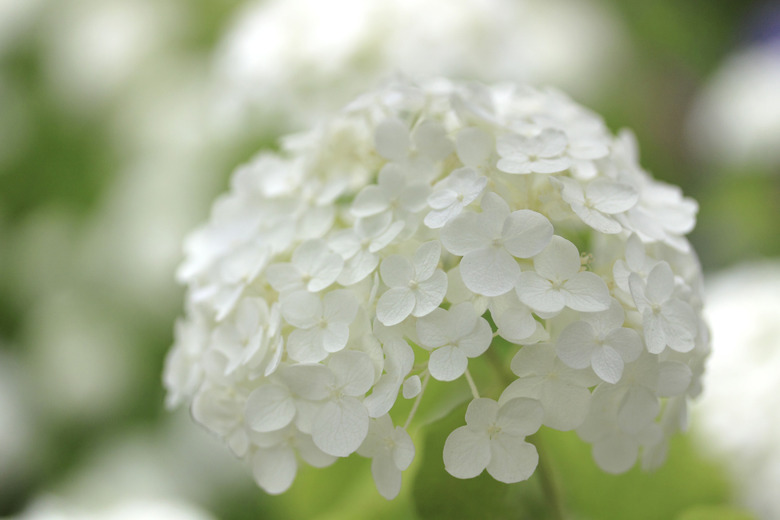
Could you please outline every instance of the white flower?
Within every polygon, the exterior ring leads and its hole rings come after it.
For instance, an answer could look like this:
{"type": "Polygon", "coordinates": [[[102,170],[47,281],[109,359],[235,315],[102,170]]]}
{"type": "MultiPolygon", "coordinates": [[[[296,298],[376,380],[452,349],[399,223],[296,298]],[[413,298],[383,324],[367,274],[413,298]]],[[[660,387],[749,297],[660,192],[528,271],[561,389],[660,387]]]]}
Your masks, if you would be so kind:
{"type": "Polygon", "coordinates": [[[525,271],[519,275],[516,282],[517,293],[521,301],[535,310],[548,313],[555,313],[567,307],[584,312],[593,312],[605,310],[609,307],[610,299],[608,288],[602,279],[592,272],[580,271],[581,263],[576,246],[560,236],[553,236],[548,246],[533,259],[534,271],[525,271]]]}
{"type": "Polygon", "coordinates": [[[582,314],[582,320],[571,323],[561,333],[556,344],[556,350],[561,361],[573,368],[586,368],[590,366],[601,379],[609,383],[617,383],[622,375],[624,363],[636,360],[642,349],[642,343],[637,331],[622,326],[625,318],[622,306],[614,298],[609,309],[603,312],[582,314]]]}
{"type": "Polygon", "coordinates": [[[179,279],[187,285],[185,317],[180,321],[164,377],[169,403],[190,403],[193,419],[218,435],[253,471],[258,486],[277,494],[291,486],[301,461],[319,467],[356,452],[372,458],[372,472],[380,495],[397,496],[415,450],[406,428],[419,426],[418,410],[434,410],[441,395],[458,396],[442,386],[463,376],[474,396],[464,425],[447,438],[444,455],[446,469],[461,479],[487,471],[503,483],[528,479],[536,466],[537,452],[524,438],[542,425],[561,430],[575,430],[592,445],[595,461],[609,472],[626,471],[642,453],[645,468],[662,461],[671,435],[683,425],[687,398],[699,393],[709,337],[701,316],[701,269],[684,236],[695,222],[695,204],[675,189],[654,181],[638,164],[636,150],[628,135],[610,136],[600,118],[555,91],[508,85],[490,87],[439,80],[420,86],[400,79],[353,102],[315,130],[284,139],[280,154],[262,154],[236,173],[229,193],[215,203],[208,226],[189,237],[179,279]],[[516,380],[504,388],[468,372],[470,362],[491,348],[496,359],[510,359],[516,380]],[[481,391],[500,394],[499,402],[478,398],[481,391]],[[403,429],[392,423],[405,414],[403,429]]]}
{"type": "Polygon", "coordinates": [[[417,334],[421,347],[431,351],[428,367],[432,377],[442,381],[451,381],[463,375],[467,367],[469,357],[477,357],[486,351],[490,344],[492,337],[490,326],[483,318],[479,317],[469,303],[461,303],[448,310],[438,308],[425,317],[417,320],[417,334]]]}
{"type": "Polygon", "coordinates": [[[279,494],[285,492],[291,485],[296,475],[298,467],[297,453],[307,464],[316,467],[325,467],[333,463],[337,458],[321,451],[313,442],[310,435],[301,432],[292,427],[266,433],[252,433],[251,439],[256,448],[251,460],[252,472],[258,485],[270,494],[279,494]]]}
{"type": "Polygon", "coordinates": [[[587,415],[590,398],[588,387],[595,385],[599,381],[590,370],[579,370],[570,368],[556,358],[554,348],[548,344],[524,346],[515,356],[511,363],[511,369],[519,378],[505,389],[500,398],[499,403],[518,397],[526,397],[539,400],[544,410],[543,424],[552,428],[563,431],[574,429],[582,423],[587,415]]]}
{"type": "Polygon", "coordinates": [[[443,299],[447,289],[447,278],[443,271],[437,268],[442,247],[438,241],[431,241],[423,244],[418,248],[414,256],[414,264],[401,255],[392,255],[385,258],[380,267],[380,272],[383,282],[391,288],[381,295],[377,303],[377,317],[384,325],[391,326],[399,323],[411,314],[416,317],[425,316],[439,306],[443,299]]]}
{"type": "Polygon", "coordinates": [[[427,226],[433,229],[441,228],[461,213],[463,209],[477,199],[483,192],[487,183],[487,177],[479,176],[474,169],[466,167],[455,170],[447,177],[434,185],[433,192],[427,197],[427,203],[433,210],[426,215],[424,222],[427,226]]]}
{"type": "Polygon", "coordinates": [[[340,289],[327,293],[323,297],[304,291],[298,291],[285,296],[281,302],[282,315],[287,322],[297,328],[288,336],[287,347],[290,357],[299,362],[317,362],[326,358],[328,353],[337,352],[346,346],[349,335],[349,326],[355,318],[359,304],[351,291],[340,289]]]}
{"type": "Polygon", "coordinates": [[[509,134],[501,137],[497,143],[497,151],[501,158],[497,163],[498,169],[504,172],[518,174],[542,173],[546,174],[560,172],[566,170],[571,164],[570,159],[562,155],[567,147],[567,138],[565,134],[556,130],[548,129],[531,138],[515,134],[509,134]]]}
{"type": "Polygon", "coordinates": [[[520,272],[520,267],[514,257],[529,258],[540,252],[549,243],[554,229],[548,219],[535,211],[527,210],[510,211],[509,207],[501,197],[492,192],[482,197],[482,213],[467,212],[460,215],[444,227],[441,236],[442,243],[449,252],[463,257],[460,264],[460,273],[466,286],[473,292],[487,296],[497,296],[505,293],[512,289],[520,272]]]}
{"type": "Polygon", "coordinates": [[[358,452],[362,456],[372,458],[371,470],[377,489],[381,495],[387,499],[392,499],[397,496],[401,489],[402,472],[408,468],[414,458],[415,450],[412,440],[409,435],[403,428],[393,425],[391,418],[387,415],[382,416],[371,420],[368,433],[358,452]]]}
{"type": "Polygon", "coordinates": [[[561,196],[581,220],[593,228],[604,233],[611,234],[620,233],[623,229],[622,225],[611,216],[629,210],[637,203],[638,194],[632,186],[616,182],[603,178],[598,178],[590,182],[584,187],[577,181],[570,178],[563,177],[550,179],[561,188],[561,196]]]}
{"type": "Polygon", "coordinates": [[[306,241],[298,246],[293,254],[291,262],[268,265],[266,272],[266,278],[275,290],[281,293],[288,292],[305,288],[308,292],[319,292],[334,283],[343,269],[344,261],[339,255],[330,251],[325,242],[320,239],[306,241]]]}
{"type": "Polygon", "coordinates": [[[446,470],[455,477],[464,479],[476,477],[485,470],[497,480],[507,483],[519,482],[529,478],[538,464],[538,453],[533,445],[525,441],[525,437],[536,432],[541,425],[543,413],[538,401],[524,398],[511,399],[501,405],[491,399],[481,398],[472,401],[469,405],[465,417],[467,425],[458,428],[449,435],[444,445],[444,461],[446,470]]]}
{"type": "Polygon", "coordinates": [[[674,297],[675,284],[674,275],[668,263],[660,262],[650,272],[645,283],[636,273],[632,273],[629,278],[631,293],[638,310],[643,314],[644,338],[648,351],[654,354],[660,353],[667,346],[679,352],[687,352],[694,348],[695,344],[694,340],[698,330],[696,316],[690,305],[684,301],[674,297]]]}

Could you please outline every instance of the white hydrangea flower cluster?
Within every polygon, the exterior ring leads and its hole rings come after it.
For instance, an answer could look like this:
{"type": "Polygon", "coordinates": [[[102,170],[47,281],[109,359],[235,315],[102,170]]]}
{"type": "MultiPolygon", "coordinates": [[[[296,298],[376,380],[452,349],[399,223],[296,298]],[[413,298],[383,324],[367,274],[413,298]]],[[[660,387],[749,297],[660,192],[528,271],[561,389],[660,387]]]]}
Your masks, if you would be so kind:
{"type": "Polygon", "coordinates": [[[372,458],[372,472],[379,492],[389,499],[399,494],[402,472],[411,464],[416,450],[407,430],[430,378],[445,382],[466,378],[474,396],[463,425],[448,436],[443,455],[445,467],[454,477],[470,478],[486,470],[500,482],[518,482],[532,475],[538,463],[537,449],[526,439],[542,426],[573,431],[592,445],[595,462],[608,472],[624,472],[634,465],[641,453],[645,467],[662,462],[668,437],[685,424],[686,397],[696,395],[709,340],[701,316],[700,267],[684,236],[694,227],[697,205],[676,188],[656,181],[639,167],[631,135],[610,136],[601,119],[558,92],[506,85],[489,87],[438,80],[421,86],[401,81],[361,97],[318,130],[286,139],[280,154],[263,153],[235,172],[230,192],[215,203],[209,224],[189,236],[179,277],[187,286],[186,316],[179,321],[165,374],[169,405],[190,402],[193,419],[223,438],[232,451],[251,466],[257,483],[269,493],[282,493],[293,483],[300,460],[320,468],[353,453],[372,458]],[[514,378],[495,399],[481,397],[467,366],[490,349],[503,350],[494,359],[510,359],[514,378]],[[394,404],[414,398],[408,417],[395,417],[394,404]]]}

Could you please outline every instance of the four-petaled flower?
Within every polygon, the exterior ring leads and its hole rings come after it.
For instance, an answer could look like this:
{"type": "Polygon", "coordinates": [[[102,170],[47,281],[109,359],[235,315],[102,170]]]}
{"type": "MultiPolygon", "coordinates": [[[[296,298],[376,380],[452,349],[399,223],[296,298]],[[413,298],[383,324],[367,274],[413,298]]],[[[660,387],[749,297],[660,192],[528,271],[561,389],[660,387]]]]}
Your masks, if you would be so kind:
{"type": "Polygon", "coordinates": [[[463,302],[447,310],[439,308],[417,321],[417,334],[420,346],[431,351],[428,366],[431,376],[442,381],[451,381],[463,375],[467,368],[468,358],[479,356],[487,350],[492,339],[490,326],[485,319],[477,315],[472,305],[463,302]]]}
{"type": "Polygon", "coordinates": [[[370,421],[368,435],[358,450],[358,454],[372,459],[371,470],[377,489],[381,495],[387,499],[394,499],[400,491],[403,471],[409,467],[415,455],[415,449],[411,438],[407,432],[399,426],[394,426],[388,414],[370,421]]]}
{"type": "Polygon", "coordinates": [[[538,401],[524,398],[511,399],[501,405],[489,398],[474,399],[469,405],[465,417],[467,424],[454,430],[445,441],[443,456],[446,470],[452,475],[461,479],[477,477],[485,468],[495,480],[507,483],[514,483],[528,479],[534,471],[538,463],[538,454],[535,446],[525,441],[525,437],[536,432],[541,425],[543,413],[542,408],[538,401]]]}
{"type": "Polygon", "coordinates": [[[515,258],[531,258],[547,246],[553,234],[553,226],[547,218],[535,211],[524,209],[511,212],[509,206],[499,195],[489,193],[482,197],[482,213],[467,212],[460,215],[444,227],[441,236],[442,243],[449,252],[463,257],[460,263],[460,274],[467,288],[476,293],[487,296],[498,296],[507,292],[513,288],[521,269],[515,258]]]}
{"type": "Polygon", "coordinates": [[[563,154],[567,146],[567,138],[565,133],[552,129],[547,129],[532,137],[527,137],[516,134],[508,134],[498,139],[497,146],[497,151],[501,158],[497,163],[498,169],[506,173],[521,174],[539,173],[546,174],[564,171],[570,166],[571,160],[563,154]]]}
{"type": "Polygon", "coordinates": [[[521,301],[536,311],[547,313],[557,313],[565,307],[584,312],[593,312],[605,310],[609,307],[610,299],[609,291],[604,281],[594,273],[580,270],[581,262],[576,246],[567,240],[555,235],[545,249],[533,258],[534,270],[521,272],[516,281],[517,293],[521,301]]]}
{"type": "Polygon", "coordinates": [[[383,282],[391,288],[381,295],[377,303],[377,317],[384,325],[391,326],[399,323],[411,314],[416,317],[425,316],[439,306],[447,290],[447,277],[443,271],[437,268],[441,252],[441,244],[437,241],[431,241],[423,244],[417,249],[412,262],[400,255],[392,255],[385,258],[380,267],[380,272],[383,282]]]}

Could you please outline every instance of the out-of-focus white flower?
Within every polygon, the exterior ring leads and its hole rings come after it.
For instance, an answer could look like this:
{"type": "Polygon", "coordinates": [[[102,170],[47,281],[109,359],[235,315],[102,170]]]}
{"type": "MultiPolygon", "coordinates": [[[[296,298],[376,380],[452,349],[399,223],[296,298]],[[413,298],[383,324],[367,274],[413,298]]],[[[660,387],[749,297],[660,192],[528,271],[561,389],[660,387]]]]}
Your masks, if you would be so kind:
{"type": "Polygon", "coordinates": [[[777,137],[780,133],[780,102],[776,93],[780,90],[780,43],[774,41],[739,50],[729,56],[708,82],[694,103],[688,118],[688,139],[697,155],[704,161],[714,164],[723,163],[733,166],[776,168],[780,163],[780,150],[777,146],[777,137]]]}
{"type": "Polygon", "coordinates": [[[184,318],[178,322],[165,376],[170,403],[191,402],[192,417],[219,437],[252,468],[256,483],[272,494],[291,487],[301,461],[320,467],[356,452],[372,458],[372,470],[379,492],[390,499],[400,491],[400,476],[415,454],[407,433],[430,378],[446,383],[464,377],[474,396],[463,427],[451,434],[444,450],[445,466],[456,477],[473,477],[485,470],[503,482],[528,479],[536,465],[536,449],[524,440],[540,426],[576,431],[594,445],[594,458],[606,471],[626,471],[642,455],[646,467],[662,462],[668,437],[681,427],[687,398],[697,392],[702,362],[709,348],[701,319],[700,268],[683,235],[691,227],[697,205],[672,188],[657,183],[639,167],[630,137],[611,137],[600,119],[556,91],[508,86],[489,87],[438,80],[421,86],[407,81],[393,83],[357,99],[326,124],[285,144],[279,155],[262,154],[237,172],[229,193],[215,203],[210,222],[188,239],[180,280],[188,285],[184,318]],[[498,402],[481,397],[468,365],[483,361],[495,335],[517,352],[510,367],[518,379],[507,382],[498,402]],[[502,158],[502,142],[525,146],[528,136],[548,136],[560,142],[555,168],[512,151],[502,158]],[[395,425],[398,395],[416,399],[403,427],[395,425]],[[500,164],[512,154],[513,167],[500,164]]]}
{"type": "Polygon", "coordinates": [[[725,463],[742,503],[751,508],[760,518],[768,520],[780,516],[780,500],[776,491],[780,485],[780,418],[776,412],[780,407],[780,325],[780,266],[775,262],[742,264],[712,276],[707,280],[707,303],[705,313],[711,329],[713,352],[708,362],[701,398],[692,409],[692,431],[701,441],[702,448],[725,463]]]}
{"type": "Polygon", "coordinates": [[[176,499],[129,499],[108,505],[87,507],[72,504],[52,496],[46,496],[36,500],[26,511],[10,520],[132,520],[140,518],[152,520],[214,520],[213,516],[195,505],[176,499]]]}
{"type": "MultiPolygon", "coordinates": [[[[316,0],[275,0],[250,3],[237,12],[219,45],[215,60],[218,123],[228,132],[267,129],[269,121],[292,128],[311,123],[398,70],[412,77],[446,76],[461,79],[480,78],[485,81],[509,80],[561,86],[580,96],[594,93],[611,75],[608,68],[619,65],[629,49],[619,18],[599,3],[565,0],[465,0],[457,3],[444,0],[406,0],[386,1],[334,0],[326,5],[316,0]],[[420,12],[436,13],[435,25],[419,16],[420,12]]],[[[464,165],[474,165],[462,157],[464,165]]]]}
{"type": "Polygon", "coordinates": [[[0,466],[0,487],[7,489],[12,489],[13,483],[19,481],[20,476],[25,476],[35,465],[30,457],[34,442],[38,437],[35,431],[35,419],[32,414],[30,405],[31,401],[30,391],[25,382],[28,378],[24,371],[23,367],[17,358],[0,350],[0,422],[3,426],[0,430],[0,458],[3,462],[0,466]]]}

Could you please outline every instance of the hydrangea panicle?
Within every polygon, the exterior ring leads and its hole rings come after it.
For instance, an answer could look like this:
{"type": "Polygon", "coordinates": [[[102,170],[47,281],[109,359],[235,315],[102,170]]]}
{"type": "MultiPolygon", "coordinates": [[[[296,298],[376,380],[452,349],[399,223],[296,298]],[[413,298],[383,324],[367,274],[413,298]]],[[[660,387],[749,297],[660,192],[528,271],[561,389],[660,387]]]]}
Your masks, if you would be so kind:
{"type": "Polygon", "coordinates": [[[169,405],[189,403],[194,420],[218,435],[250,468],[258,485],[270,493],[282,493],[292,485],[300,463],[321,467],[354,453],[372,459],[371,470],[379,493],[390,500],[402,490],[402,474],[414,460],[413,419],[431,378],[444,383],[465,379],[473,394],[463,425],[450,434],[443,449],[443,467],[456,478],[471,478],[485,471],[501,482],[526,481],[535,471],[539,454],[527,437],[542,427],[575,432],[593,446],[594,461],[607,472],[625,472],[642,456],[648,466],[662,461],[669,436],[683,426],[687,398],[698,394],[708,340],[701,316],[700,267],[684,236],[695,224],[696,204],[675,188],[656,181],[639,166],[630,134],[610,135],[600,118],[556,91],[504,85],[493,87],[438,80],[424,86],[401,80],[361,97],[316,130],[286,139],[279,154],[263,153],[235,172],[230,192],[216,201],[210,221],[187,240],[179,279],[187,285],[185,316],[178,321],[164,377],[169,405]],[[510,374],[495,395],[481,397],[468,365],[512,358],[498,373],[510,374]],[[398,396],[413,400],[409,414],[399,418],[398,396]]]}

